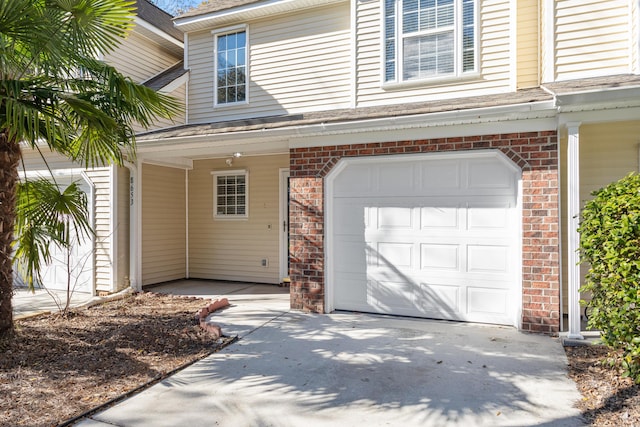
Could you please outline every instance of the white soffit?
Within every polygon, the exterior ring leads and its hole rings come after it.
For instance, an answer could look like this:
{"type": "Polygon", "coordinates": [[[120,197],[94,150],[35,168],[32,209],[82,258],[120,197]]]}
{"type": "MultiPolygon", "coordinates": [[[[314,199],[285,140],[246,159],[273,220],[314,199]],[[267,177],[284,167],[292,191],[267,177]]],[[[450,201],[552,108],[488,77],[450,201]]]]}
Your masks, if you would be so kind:
{"type": "Polygon", "coordinates": [[[137,17],[135,17],[135,24],[134,31],[154,41],[177,56],[181,57],[183,56],[184,46],[183,42],[171,36],[144,20],[137,17]]]}

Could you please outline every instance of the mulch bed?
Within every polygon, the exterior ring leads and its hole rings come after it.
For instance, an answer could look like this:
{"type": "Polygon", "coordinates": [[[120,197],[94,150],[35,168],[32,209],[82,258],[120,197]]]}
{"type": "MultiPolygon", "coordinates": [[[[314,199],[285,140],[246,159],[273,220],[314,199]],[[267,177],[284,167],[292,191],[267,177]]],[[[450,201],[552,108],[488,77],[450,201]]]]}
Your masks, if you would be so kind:
{"type": "Polygon", "coordinates": [[[590,425],[599,426],[640,426],[640,385],[636,384],[629,378],[622,378],[620,369],[602,361],[619,356],[620,355],[603,346],[591,345],[592,346],[565,347],[569,363],[569,376],[576,382],[577,386],[583,397],[577,406],[582,412],[585,419],[590,425]]]}
{"type": "Polygon", "coordinates": [[[177,368],[200,359],[222,347],[228,339],[217,340],[199,327],[194,321],[194,314],[207,304],[209,300],[143,293],[86,309],[72,311],[66,319],[56,315],[48,315],[16,322],[16,337],[0,355],[0,426],[54,426],[132,390],[150,381],[159,379],[177,368]]]}

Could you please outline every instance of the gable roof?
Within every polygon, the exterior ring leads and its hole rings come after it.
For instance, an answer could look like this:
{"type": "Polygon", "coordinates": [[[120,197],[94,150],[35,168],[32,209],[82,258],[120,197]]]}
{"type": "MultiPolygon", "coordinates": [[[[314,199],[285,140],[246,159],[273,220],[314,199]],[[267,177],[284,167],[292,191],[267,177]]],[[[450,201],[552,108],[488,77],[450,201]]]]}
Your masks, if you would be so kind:
{"type": "Polygon", "coordinates": [[[214,1],[210,1],[201,4],[195,8],[186,12],[177,18],[183,18],[202,15],[221,11],[234,8],[239,6],[243,6],[249,4],[258,3],[264,0],[216,0],[214,1]]]}
{"type": "Polygon", "coordinates": [[[306,9],[319,7],[330,4],[345,2],[349,0],[211,0],[174,19],[175,25],[180,29],[186,32],[206,29],[243,22],[306,9]]]}
{"type": "Polygon", "coordinates": [[[147,0],[136,0],[137,17],[145,21],[178,40],[182,42],[184,38],[183,32],[179,30],[173,25],[172,16],[147,0]]]}
{"type": "Polygon", "coordinates": [[[189,71],[184,68],[184,61],[181,61],[176,64],[142,83],[143,85],[148,87],[156,91],[158,91],[164,88],[168,85],[187,73],[189,71]]]}

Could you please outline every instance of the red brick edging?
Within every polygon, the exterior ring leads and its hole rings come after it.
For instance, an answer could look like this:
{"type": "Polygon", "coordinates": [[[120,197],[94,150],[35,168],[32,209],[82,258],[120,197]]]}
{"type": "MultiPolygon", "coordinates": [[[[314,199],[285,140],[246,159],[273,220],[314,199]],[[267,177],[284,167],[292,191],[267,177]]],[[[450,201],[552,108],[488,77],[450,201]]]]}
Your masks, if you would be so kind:
{"type": "Polygon", "coordinates": [[[223,336],[222,331],[220,326],[216,324],[208,322],[207,319],[209,315],[222,308],[229,306],[229,302],[227,298],[223,298],[221,299],[217,299],[212,302],[195,313],[194,320],[200,327],[202,329],[216,339],[216,340],[223,336]]]}

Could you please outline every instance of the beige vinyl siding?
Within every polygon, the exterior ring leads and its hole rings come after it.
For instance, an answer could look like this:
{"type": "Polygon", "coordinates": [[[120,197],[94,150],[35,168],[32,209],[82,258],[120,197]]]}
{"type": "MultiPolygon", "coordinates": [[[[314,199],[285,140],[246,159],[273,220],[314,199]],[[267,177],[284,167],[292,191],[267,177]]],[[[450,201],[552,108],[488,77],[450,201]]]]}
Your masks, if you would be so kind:
{"type": "Polygon", "coordinates": [[[565,80],[589,77],[621,74],[630,72],[631,50],[630,31],[631,11],[628,0],[610,0],[606,1],[592,0],[560,0],[555,2],[556,29],[555,52],[555,74],[556,80],[565,80]]]}
{"type": "Polygon", "coordinates": [[[431,81],[427,80],[423,83],[413,82],[408,85],[400,85],[382,88],[381,16],[382,10],[380,2],[357,2],[357,47],[356,51],[357,93],[358,106],[369,106],[409,102],[426,101],[436,99],[449,99],[465,96],[471,96],[495,93],[502,93],[511,90],[510,39],[510,25],[511,15],[510,2],[506,0],[488,0],[479,3],[479,76],[475,78],[466,77],[452,80],[435,79],[431,81]]]}
{"type": "Polygon", "coordinates": [[[190,72],[189,95],[189,122],[194,123],[231,119],[299,113],[308,111],[350,107],[350,58],[349,3],[345,2],[334,6],[318,8],[284,16],[248,22],[249,64],[249,78],[248,101],[246,105],[213,107],[214,101],[214,35],[209,31],[189,34],[189,64],[190,72]]]}
{"type": "MultiPolygon", "coordinates": [[[[590,124],[580,126],[579,131],[580,157],[580,197],[582,205],[587,201],[592,199],[592,192],[622,178],[631,172],[639,170],[639,150],[638,137],[640,133],[640,121],[630,121],[601,124],[590,124]]],[[[561,140],[561,157],[563,161],[561,165],[562,198],[561,209],[562,221],[564,225],[562,229],[562,247],[567,248],[566,217],[567,195],[566,191],[567,175],[566,153],[567,147],[566,131],[561,140]]],[[[567,259],[566,250],[562,257],[563,279],[563,305],[566,313],[567,307],[567,259]]],[[[586,268],[582,267],[583,273],[586,273],[586,268]]]]}
{"type": "Polygon", "coordinates": [[[95,277],[96,291],[101,292],[113,292],[112,268],[111,249],[114,237],[112,233],[111,224],[111,180],[109,168],[103,168],[87,171],[86,173],[94,185],[94,220],[95,242],[95,277]]]}
{"type": "Polygon", "coordinates": [[[175,56],[147,38],[133,31],[129,35],[125,41],[113,51],[105,55],[103,59],[117,69],[123,74],[131,78],[137,82],[142,82],[156,75],[180,61],[182,58],[175,56]]]}
{"type": "MultiPolygon", "coordinates": [[[[41,147],[39,151],[24,147],[22,149],[22,157],[24,161],[24,165],[26,170],[31,172],[36,171],[43,171],[45,177],[49,177],[48,169],[54,170],[59,169],[74,169],[81,170],[81,166],[77,163],[73,163],[69,158],[60,154],[52,152],[46,147],[41,147]],[[45,159],[42,158],[44,154],[45,159]]],[[[77,179],[81,178],[78,172],[77,179]]],[[[20,164],[20,170],[22,170],[22,164],[20,164]]]]}
{"type": "Polygon", "coordinates": [[[637,1],[632,1],[631,4],[631,51],[631,67],[630,72],[636,74],[640,73],[640,10],[639,5],[637,1]]]}
{"type": "Polygon", "coordinates": [[[263,283],[279,283],[279,237],[280,233],[279,214],[279,168],[287,168],[289,163],[288,155],[274,155],[270,156],[244,157],[234,160],[232,168],[227,167],[224,159],[200,160],[194,162],[194,169],[189,172],[189,267],[190,277],[195,278],[258,282],[263,283]],[[240,220],[230,220],[214,219],[213,186],[214,180],[211,171],[224,171],[231,170],[248,169],[249,213],[248,219],[240,220]],[[268,267],[261,267],[261,259],[268,259],[268,267]]]}
{"type": "Polygon", "coordinates": [[[130,178],[129,169],[120,166],[117,170],[117,221],[116,225],[117,243],[117,256],[116,283],[114,283],[114,291],[118,291],[123,289],[129,285],[129,268],[130,252],[129,248],[130,228],[130,178]]]}
{"type": "Polygon", "coordinates": [[[185,170],[179,169],[143,164],[141,189],[142,199],[142,217],[141,221],[142,235],[142,284],[147,285],[186,277],[186,213],[185,170]]]}
{"type": "Polygon", "coordinates": [[[521,0],[517,2],[517,88],[522,88],[535,87],[539,86],[539,13],[540,12],[538,4],[539,0],[521,0]]]}
{"type": "Polygon", "coordinates": [[[186,124],[186,84],[183,84],[168,94],[176,99],[182,105],[180,112],[171,119],[159,118],[147,129],[139,125],[133,126],[136,133],[176,126],[186,124]]]}

